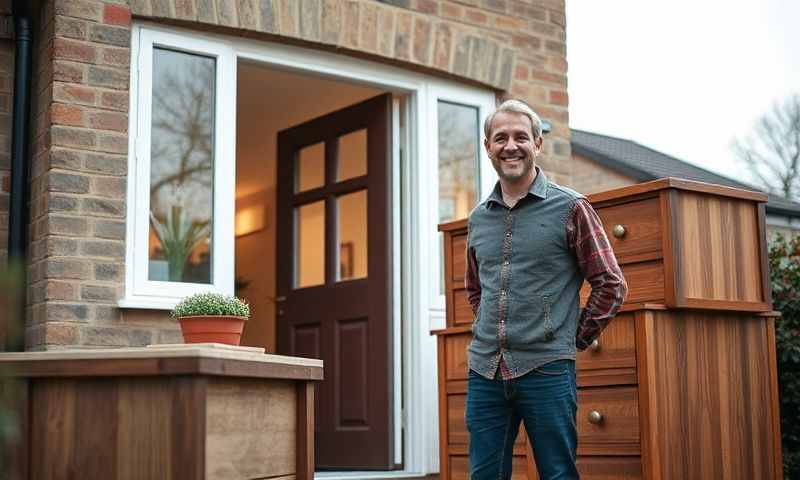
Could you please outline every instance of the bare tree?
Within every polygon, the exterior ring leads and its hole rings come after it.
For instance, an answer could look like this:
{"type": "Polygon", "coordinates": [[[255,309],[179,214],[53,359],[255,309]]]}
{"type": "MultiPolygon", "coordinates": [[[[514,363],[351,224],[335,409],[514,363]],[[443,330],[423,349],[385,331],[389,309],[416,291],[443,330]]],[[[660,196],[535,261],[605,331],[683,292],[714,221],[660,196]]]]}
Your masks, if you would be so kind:
{"type": "Polygon", "coordinates": [[[789,199],[796,200],[800,199],[800,95],[793,95],[781,103],[776,103],[771,110],[758,121],[751,136],[735,140],[733,146],[734,151],[740,160],[747,166],[761,186],[771,193],[777,194],[789,199]]]}

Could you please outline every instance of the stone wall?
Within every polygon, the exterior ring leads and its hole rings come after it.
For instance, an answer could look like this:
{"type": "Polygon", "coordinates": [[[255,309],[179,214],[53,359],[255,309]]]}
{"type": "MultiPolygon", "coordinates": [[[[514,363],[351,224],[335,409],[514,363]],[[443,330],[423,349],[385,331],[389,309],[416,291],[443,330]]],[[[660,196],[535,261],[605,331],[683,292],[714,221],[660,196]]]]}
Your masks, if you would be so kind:
{"type": "Polygon", "coordinates": [[[526,100],[555,127],[545,143],[546,158],[540,163],[556,181],[568,184],[571,176],[566,84],[564,0],[237,0],[44,0],[37,42],[37,86],[32,118],[36,132],[32,173],[31,238],[28,302],[30,306],[26,339],[28,349],[46,349],[70,346],[119,346],[180,341],[177,325],[162,312],[117,309],[116,305],[124,290],[125,254],[125,200],[127,161],[131,18],[259,40],[283,42],[348,54],[491,88],[501,97],[514,96],[526,100]]]}

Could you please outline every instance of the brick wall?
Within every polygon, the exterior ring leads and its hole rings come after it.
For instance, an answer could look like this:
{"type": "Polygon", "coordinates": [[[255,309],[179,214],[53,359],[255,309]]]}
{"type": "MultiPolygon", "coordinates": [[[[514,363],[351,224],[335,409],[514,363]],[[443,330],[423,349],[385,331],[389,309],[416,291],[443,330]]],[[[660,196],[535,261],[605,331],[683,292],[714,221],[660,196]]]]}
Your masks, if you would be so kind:
{"type": "Polygon", "coordinates": [[[12,104],[14,49],[12,37],[10,0],[0,0],[0,270],[6,265],[7,256],[8,220],[10,180],[9,176],[10,170],[11,138],[12,130],[12,104]]]}
{"type": "Polygon", "coordinates": [[[564,0],[238,0],[44,0],[42,8],[36,60],[38,82],[33,114],[36,136],[32,174],[31,236],[32,242],[28,292],[29,314],[26,340],[28,349],[48,349],[69,346],[118,346],[181,341],[177,325],[162,312],[119,310],[115,306],[124,289],[125,194],[127,158],[131,16],[200,30],[303,45],[340,52],[490,87],[505,95],[525,99],[555,127],[545,144],[546,157],[541,164],[556,181],[568,184],[571,175],[566,83],[564,0]]]}

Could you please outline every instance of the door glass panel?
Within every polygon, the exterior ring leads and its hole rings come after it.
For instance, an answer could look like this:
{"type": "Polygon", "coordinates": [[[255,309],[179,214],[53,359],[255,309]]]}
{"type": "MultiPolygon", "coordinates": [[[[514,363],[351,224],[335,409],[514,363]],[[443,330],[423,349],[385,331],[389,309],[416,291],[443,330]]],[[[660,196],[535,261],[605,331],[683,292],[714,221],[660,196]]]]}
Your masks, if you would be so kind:
{"type": "Polygon", "coordinates": [[[367,190],[361,190],[356,192],[340,196],[337,198],[339,253],[338,271],[337,280],[349,280],[367,277],[367,254],[368,250],[367,237],[367,190]]]}
{"type": "Polygon", "coordinates": [[[149,233],[148,238],[148,276],[149,280],[200,283],[211,283],[213,187],[215,87],[216,63],[214,58],[174,51],[162,48],[154,48],[153,58],[149,233]]]}
{"type": "Polygon", "coordinates": [[[367,129],[362,129],[339,137],[339,144],[336,181],[341,181],[365,175],[367,174],[367,129]]]}
{"type": "Polygon", "coordinates": [[[325,284],[325,201],[318,201],[295,208],[295,288],[300,288],[325,284]]]}
{"type": "Polygon", "coordinates": [[[324,186],[325,180],[325,146],[324,141],[316,144],[305,147],[298,152],[296,159],[296,172],[295,176],[296,180],[295,189],[295,193],[301,192],[324,186]]]}
{"type": "Polygon", "coordinates": [[[476,195],[478,180],[479,150],[480,134],[478,109],[474,107],[439,101],[438,106],[439,188],[439,221],[443,222],[466,218],[476,202],[476,195]]]}

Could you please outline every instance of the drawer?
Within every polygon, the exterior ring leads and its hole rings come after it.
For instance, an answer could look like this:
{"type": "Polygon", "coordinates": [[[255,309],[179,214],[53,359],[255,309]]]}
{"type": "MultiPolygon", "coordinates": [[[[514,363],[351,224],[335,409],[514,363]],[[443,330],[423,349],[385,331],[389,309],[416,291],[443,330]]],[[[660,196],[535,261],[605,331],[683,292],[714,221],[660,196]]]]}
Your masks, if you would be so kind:
{"type": "MultiPolygon", "coordinates": [[[[663,260],[659,260],[621,265],[622,272],[628,286],[628,294],[625,304],[642,303],[663,303],[665,298],[665,281],[663,260]]],[[[581,299],[581,305],[585,305],[589,295],[591,287],[588,282],[584,282],[580,293],[581,299]]]]}
{"type": "Polygon", "coordinates": [[[616,256],[619,264],[633,263],[662,257],[662,240],[660,202],[658,196],[628,203],[605,207],[598,207],[596,210],[603,223],[604,229],[616,256]],[[621,225],[625,233],[618,237],[614,235],[614,228],[621,225]]]}
{"type": "Polygon", "coordinates": [[[465,325],[471,325],[475,318],[468,300],[467,290],[462,288],[460,289],[454,289],[452,293],[453,297],[453,309],[454,325],[450,326],[465,325]]]}
{"type": "Polygon", "coordinates": [[[638,392],[636,386],[619,386],[617,387],[602,387],[578,388],[578,401],[577,424],[579,440],[578,445],[578,455],[640,455],[640,434],[638,410],[638,392]],[[591,417],[595,414],[599,414],[599,420],[591,417]]]}
{"type": "Polygon", "coordinates": [[[639,456],[634,457],[614,456],[610,457],[598,456],[579,456],[577,460],[577,467],[582,480],[639,480],[643,478],[642,472],[641,459],[639,456]]]}
{"type": "Polygon", "coordinates": [[[452,276],[452,280],[456,283],[463,285],[464,278],[466,271],[466,251],[467,235],[461,235],[459,236],[454,236],[452,240],[452,251],[451,249],[453,267],[452,276]]]}
{"type": "Polygon", "coordinates": [[[626,384],[636,384],[636,354],[634,313],[619,313],[609,324],[593,346],[582,352],[578,352],[576,360],[578,372],[577,378],[579,386],[592,386],[626,384]]]}
{"type": "Polygon", "coordinates": [[[446,381],[466,381],[468,377],[468,354],[467,350],[472,338],[472,332],[465,332],[456,334],[449,334],[439,338],[439,348],[444,348],[444,357],[445,365],[440,365],[439,368],[444,368],[445,378],[446,381]]]}

